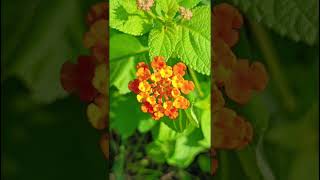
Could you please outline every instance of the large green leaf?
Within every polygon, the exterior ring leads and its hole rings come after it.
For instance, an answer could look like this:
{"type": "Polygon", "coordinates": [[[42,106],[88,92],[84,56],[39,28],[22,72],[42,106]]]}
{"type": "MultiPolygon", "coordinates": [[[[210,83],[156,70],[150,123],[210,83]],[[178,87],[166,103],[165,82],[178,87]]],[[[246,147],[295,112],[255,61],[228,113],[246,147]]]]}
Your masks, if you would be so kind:
{"type": "Polygon", "coordinates": [[[150,118],[149,119],[141,120],[138,127],[139,132],[144,133],[148,132],[149,131],[158,124],[158,122],[150,118]]]}
{"type": "Polygon", "coordinates": [[[110,125],[111,129],[115,131],[119,134],[120,134],[122,138],[126,138],[132,135],[136,130],[141,120],[145,120],[149,118],[149,115],[140,111],[140,105],[133,94],[123,95],[122,95],[117,92],[113,92],[113,93],[110,98],[110,109],[112,109],[112,111],[110,111],[110,125]]]}
{"type": "Polygon", "coordinates": [[[129,93],[130,91],[128,88],[128,86],[129,82],[135,78],[135,68],[134,57],[131,57],[127,59],[129,60],[124,61],[124,60],[116,62],[110,62],[110,68],[112,68],[112,70],[110,72],[110,78],[111,86],[115,86],[119,91],[119,93],[124,94],[129,93]]]}
{"type": "Polygon", "coordinates": [[[196,129],[188,136],[185,135],[180,137],[176,140],[175,148],[174,152],[171,157],[167,159],[167,162],[171,165],[177,166],[181,168],[185,168],[189,166],[191,164],[195,157],[197,155],[201,152],[206,151],[204,150],[208,149],[202,146],[198,143],[198,139],[199,139],[196,133],[201,131],[197,131],[197,129],[196,129]]]}
{"type": "Polygon", "coordinates": [[[166,58],[166,60],[168,60],[172,54],[176,46],[177,42],[177,30],[176,25],[172,24],[170,25],[162,26],[158,28],[154,28],[150,33],[148,42],[150,50],[150,57],[152,60],[154,56],[162,56],[166,58]]]}
{"type": "Polygon", "coordinates": [[[303,41],[312,44],[316,43],[318,37],[318,33],[319,7],[318,0],[311,0],[307,1],[301,0],[282,0],[284,1],[270,0],[267,1],[263,0],[231,0],[234,4],[240,7],[243,11],[256,20],[263,23],[277,32],[283,35],[287,36],[296,41],[303,41]]]}
{"type": "Polygon", "coordinates": [[[111,70],[110,73],[110,82],[111,86],[116,86],[121,94],[129,93],[130,91],[128,88],[128,83],[135,78],[135,61],[140,54],[145,52],[146,54],[147,49],[141,45],[138,39],[132,36],[124,34],[118,34],[112,36],[110,40],[110,64],[109,66],[111,70]],[[126,46],[126,48],[123,47],[124,43],[126,46]]]}
{"type": "Polygon", "coordinates": [[[190,67],[198,72],[206,75],[210,75],[211,64],[211,58],[210,51],[211,43],[210,45],[211,40],[210,33],[211,35],[210,28],[210,6],[199,6],[193,10],[193,16],[191,20],[182,20],[178,27],[179,29],[179,41],[177,45],[177,54],[181,59],[184,62],[190,67]]]}
{"type": "Polygon", "coordinates": [[[151,29],[151,22],[142,10],[137,9],[136,1],[132,0],[110,0],[110,25],[111,27],[128,34],[134,35],[139,36],[137,35],[142,35],[147,32],[151,29]]]}

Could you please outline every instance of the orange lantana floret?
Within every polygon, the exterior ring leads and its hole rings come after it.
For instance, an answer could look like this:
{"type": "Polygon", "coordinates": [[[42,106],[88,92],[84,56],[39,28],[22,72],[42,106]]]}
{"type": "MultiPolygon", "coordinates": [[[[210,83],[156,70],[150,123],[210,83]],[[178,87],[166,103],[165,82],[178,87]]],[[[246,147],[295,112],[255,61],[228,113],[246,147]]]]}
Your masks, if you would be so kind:
{"type": "Polygon", "coordinates": [[[143,80],[146,80],[150,78],[151,74],[150,70],[147,68],[141,67],[137,70],[136,75],[141,81],[143,80]]]}
{"type": "Polygon", "coordinates": [[[166,67],[166,63],[164,57],[160,56],[156,56],[151,63],[152,68],[156,71],[161,69],[165,67],[166,67]]]}
{"type": "Polygon", "coordinates": [[[184,76],[185,74],[186,69],[186,65],[183,63],[177,63],[177,64],[173,66],[173,73],[176,75],[184,76]]]}
{"type": "Polygon", "coordinates": [[[186,66],[182,63],[178,63],[172,67],[166,64],[165,58],[160,56],[156,56],[151,62],[151,66],[153,70],[153,74],[149,69],[148,65],[143,62],[138,63],[136,67],[138,72],[136,72],[137,78],[129,83],[128,88],[133,92],[137,94],[137,98],[138,102],[142,103],[141,107],[141,111],[145,113],[149,113],[154,120],[159,120],[163,117],[166,116],[172,119],[176,119],[179,115],[179,109],[186,109],[191,105],[188,99],[182,96],[181,91],[185,94],[189,94],[194,89],[194,85],[192,81],[186,80],[182,77],[185,75],[186,66]]]}
{"type": "Polygon", "coordinates": [[[168,66],[167,66],[164,68],[160,69],[160,74],[162,78],[170,78],[172,75],[173,74],[172,67],[168,66]]]}
{"type": "Polygon", "coordinates": [[[138,87],[140,91],[145,92],[149,92],[151,90],[151,86],[147,81],[143,81],[141,82],[140,82],[138,87]]]}
{"type": "Polygon", "coordinates": [[[174,107],[180,109],[187,109],[189,107],[190,103],[186,98],[182,96],[179,96],[174,100],[173,105],[174,107]]]}
{"type": "Polygon", "coordinates": [[[181,93],[180,92],[178,88],[173,88],[171,92],[171,95],[174,97],[180,96],[181,93]]]}
{"type": "Polygon", "coordinates": [[[178,75],[177,76],[173,76],[172,81],[172,83],[173,87],[180,88],[183,86],[184,80],[182,76],[178,75]]]}
{"type": "Polygon", "coordinates": [[[185,80],[183,83],[182,87],[180,88],[181,90],[181,92],[185,93],[183,94],[188,94],[192,91],[194,90],[194,83],[191,81],[185,80]]]}

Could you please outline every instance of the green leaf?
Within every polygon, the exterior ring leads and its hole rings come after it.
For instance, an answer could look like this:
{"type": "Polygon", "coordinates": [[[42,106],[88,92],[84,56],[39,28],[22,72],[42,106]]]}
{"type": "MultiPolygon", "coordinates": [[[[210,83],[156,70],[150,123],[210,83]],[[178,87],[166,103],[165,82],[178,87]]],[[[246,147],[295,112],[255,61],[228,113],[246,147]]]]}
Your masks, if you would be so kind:
{"type": "Polygon", "coordinates": [[[164,163],[168,157],[172,155],[174,148],[174,140],[172,143],[171,141],[161,142],[156,140],[149,144],[148,144],[146,148],[147,154],[151,159],[159,163],[164,163]]]}
{"type": "Polygon", "coordinates": [[[311,0],[307,2],[303,0],[285,0],[281,1],[271,0],[267,1],[263,0],[233,0],[231,1],[251,17],[255,19],[255,20],[264,24],[282,35],[289,37],[296,41],[301,41],[306,42],[309,44],[314,44],[317,42],[319,29],[318,28],[319,15],[318,13],[319,9],[318,0],[311,0]]]}
{"type": "Polygon", "coordinates": [[[200,127],[199,125],[199,121],[197,117],[194,112],[193,107],[193,105],[191,105],[191,107],[185,110],[186,115],[188,119],[191,124],[198,128],[200,127]]]}
{"type": "Polygon", "coordinates": [[[110,69],[112,69],[110,72],[110,78],[111,86],[115,86],[119,91],[120,94],[125,94],[130,92],[130,89],[129,91],[128,86],[129,82],[135,78],[135,67],[134,58],[132,57],[128,59],[130,60],[124,61],[114,62],[110,61],[110,69]]]}
{"type": "Polygon", "coordinates": [[[110,0],[110,26],[113,28],[123,32],[129,34],[137,36],[142,35],[147,32],[150,31],[151,27],[151,22],[147,17],[143,11],[137,9],[136,1],[130,0],[110,0]]]}
{"type": "Polygon", "coordinates": [[[110,109],[112,109],[112,111],[110,111],[110,125],[111,129],[115,131],[123,137],[121,138],[127,138],[133,134],[138,126],[140,121],[144,120],[149,118],[149,115],[140,111],[140,104],[136,101],[135,95],[131,94],[126,95],[122,95],[117,92],[113,92],[110,98],[110,109]]]}
{"type": "Polygon", "coordinates": [[[143,120],[141,120],[139,124],[138,129],[141,133],[145,133],[151,130],[157,123],[157,121],[153,120],[150,118],[149,119],[143,120]]]}
{"type": "Polygon", "coordinates": [[[176,120],[175,118],[174,120],[167,118],[169,117],[164,117],[160,120],[162,121],[169,127],[173,130],[180,133],[184,132],[184,131],[189,125],[189,121],[186,115],[184,110],[179,110],[179,115],[176,120]]]}
{"type": "Polygon", "coordinates": [[[124,61],[128,60],[128,57],[130,57],[138,55],[144,52],[147,52],[147,48],[141,45],[140,41],[136,38],[136,37],[124,34],[116,34],[110,38],[110,62],[124,60],[124,61]],[[124,46],[125,44],[125,48],[124,46]]]}
{"type": "Polygon", "coordinates": [[[177,4],[176,0],[159,0],[161,1],[157,1],[156,8],[156,9],[159,14],[159,15],[163,15],[163,13],[166,15],[170,16],[168,17],[173,17],[177,12],[179,7],[178,2],[177,4]]]}
{"type": "Polygon", "coordinates": [[[111,86],[115,86],[121,94],[125,94],[131,92],[128,88],[128,83],[135,78],[135,71],[136,73],[135,65],[135,61],[138,55],[142,54],[147,52],[147,49],[141,45],[138,39],[132,36],[124,34],[118,34],[111,37],[110,42],[111,46],[110,47],[110,64],[109,66],[111,70],[110,73],[110,80],[111,86]],[[126,48],[123,47],[123,44],[125,44],[126,48]]]}
{"type": "Polygon", "coordinates": [[[181,168],[185,168],[189,166],[197,155],[201,152],[206,151],[204,150],[208,149],[198,144],[197,139],[196,141],[197,137],[195,134],[192,134],[197,132],[198,131],[194,131],[188,136],[183,136],[179,137],[176,141],[175,149],[173,155],[169,158],[167,160],[168,164],[177,166],[181,168]],[[196,138],[194,141],[193,138],[196,138]],[[189,143],[192,142],[194,143],[189,143]]]}
{"type": "Polygon", "coordinates": [[[171,128],[166,124],[162,122],[161,121],[158,133],[156,137],[154,137],[154,139],[158,139],[157,140],[165,142],[166,141],[171,141],[175,140],[178,136],[179,134],[175,130],[171,128]]]}
{"type": "Polygon", "coordinates": [[[199,109],[200,109],[200,125],[204,138],[200,143],[205,147],[209,148],[211,145],[211,106],[211,102],[210,95],[209,95],[203,99],[200,100],[195,103],[195,107],[199,109]]]}
{"type": "Polygon", "coordinates": [[[198,72],[206,75],[210,75],[211,63],[210,65],[211,59],[210,51],[211,43],[210,45],[211,40],[210,33],[211,35],[210,29],[211,25],[210,24],[210,10],[209,6],[199,6],[193,10],[193,16],[191,20],[182,20],[178,27],[179,27],[178,34],[179,32],[179,41],[176,48],[177,54],[181,59],[184,62],[190,67],[198,72]]]}
{"type": "Polygon", "coordinates": [[[149,37],[148,43],[150,48],[150,58],[153,59],[153,57],[158,56],[162,56],[166,58],[166,60],[168,60],[172,54],[176,46],[177,42],[177,29],[175,25],[171,24],[172,25],[162,26],[158,28],[155,28],[150,32],[149,37]]]}
{"type": "Polygon", "coordinates": [[[177,0],[180,6],[182,6],[186,8],[192,9],[194,7],[199,3],[202,1],[200,0],[177,0]]]}

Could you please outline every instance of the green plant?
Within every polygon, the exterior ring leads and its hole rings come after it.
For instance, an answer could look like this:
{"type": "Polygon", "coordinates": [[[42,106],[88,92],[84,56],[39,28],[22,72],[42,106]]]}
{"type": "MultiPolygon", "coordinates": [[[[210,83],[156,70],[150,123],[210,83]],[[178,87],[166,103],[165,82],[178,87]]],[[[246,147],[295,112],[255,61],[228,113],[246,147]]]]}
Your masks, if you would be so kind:
{"type": "MultiPolygon", "coordinates": [[[[110,110],[110,126],[112,132],[121,137],[124,146],[128,146],[130,137],[139,132],[144,137],[151,135],[153,139],[145,144],[145,156],[155,162],[164,163],[181,168],[187,168],[199,153],[208,151],[211,143],[210,117],[210,79],[211,65],[210,44],[211,40],[210,31],[210,7],[208,3],[199,1],[166,0],[162,1],[144,1],[110,0],[110,81],[111,85],[110,98],[111,105],[110,110]],[[128,89],[129,82],[134,80],[136,72],[136,66],[139,61],[149,65],[156,56],[162,56],[168,65],[172,66],[180,61],[186,65],[186,79],[190,79],[196,90],[187,93],[186,97],[190,103],[187,108],[181,109],[177,118],[170,119],[162,116],[159,121],[152,120],[151,117],[142,112],[136,98],[128,89]]],[[[129,169],[123,170],[136,174],[129,169]]],[[[144,152],[144,148],[138,150],[144,152]]],[[[119,169],[115,164],[114,168],[119,169]]]]}

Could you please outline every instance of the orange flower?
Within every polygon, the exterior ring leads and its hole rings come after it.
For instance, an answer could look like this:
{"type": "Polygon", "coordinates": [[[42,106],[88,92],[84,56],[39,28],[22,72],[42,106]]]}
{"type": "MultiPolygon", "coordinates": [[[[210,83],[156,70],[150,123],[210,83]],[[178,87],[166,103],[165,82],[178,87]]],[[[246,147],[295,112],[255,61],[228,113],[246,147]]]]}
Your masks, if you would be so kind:
{"type": "Polygon", "coordinates": [[[86,32],[84,36],[83,42],[85,47],[92,50],[93,54],[100,63],[106,62],[107,52],[107,38],[108,34],[106,28],[108,24],[108,21],[103,19],[97,21],[93,24],[90,27],[90,28],[89,32],[86,32]]]}
{"type": "Polygon", "coordinates": [[[159,82],[161,80],[161,76],[159,72],[156,72],[151,75],[151,80],[155,82],[159,82]]]}
{"type": "Polygon", "coordinates": [[[150,96],[146,98],[146,101],[152,105],[155,105],[156,103],[156,98],[154,96],[150,96]]]}
{"type": "Polygon", "coordinates": [[[156,56],[151,63],[152,68],[156,71],[157,71],[165,67],[166,67],[166,63],[164,57],[160,56],[156,56]]]}
{"type": "Polygon", "coordinates": [[[213,36],[222,38],[228,45],[228,46],[232,47],[237,43],[239,38],[239,34],[238,29],[240,29],[243,23],[243,19],[242,16],[237,9],[230,5],[225,3],[223,3],[218,5],[213,8],[213,36]]]}
{"type": "Polygon", "coordinates": [[[190,103],[186,98],[182,96],[177,96],[173,103],[173,105],[174,107],[180,109],[187,109],[189,107],[190,103]]]}
{"type": "Polygon", "coordinates": [[[180,90],[185,94],[190,93],[194,89],[194,85],[192,81],[185,80],[182,75],[185,75],[186,66],[182,63],[177,63],[173,68],[165,64],[164,57],[156,56],[151,63],[153,69],[153,73],[150,72],[148,65],[143,62],[138,63],[136,72],[137,78],[129,83],[128,88],[133,92],[137,94],[137,98],[138,102],[142,103],[141,107],[141,111],[145,113],[149,113],[154,120],[159,120],[163,117],[166,116],[172,119],[176,119],[179,114],[179,109],[187,109],[191,103],[186,98],[181,95],[180,90]]]}
{"type": "Polygon", "coordinates": [[[237,116],[237,115],[233,110],[226,108],[222,108],[222,109],[218,111],[213,114],[213,127],[216,131],[213,131],[213,137],[214,139],[213,144],[213,148],[218,149],[240,149],[246,146],[252,140],[253,132],[251,124],[246,121],[243,117],[237,116]]]}
{"type": "Polygon", "coordinates": [[[139,62],[136,67],[137,69],[142,68],[149,69],[148,65],[144,62],[139,62]]]}
{"type": "Polygon", "coordinates": [[[137,79],[130,81],[128,85],[128,89],[136,94],[138,94],[140,91],[138,87],[139,87],[139,85],[140,81],[137,79]]]}
{"type": "Polygon", "coordinates": [[[140,91],[145,92],[149,92],[151,89],[151,85],[146,81],[142,81],[140,82],[138,87],[140,91]]]}
{"type": "Polygon", "coordinates": [[[138,78],[138,79],[142,81],[145,80],[149,79],[151,75],[151,73],[149,69],[142,67],[141,67],[137,70],[136,75],[138,78]]]}
{"type": "Polygon", "coordinates": [[[236,63],[236,57],[228,46],[221,38],[217,37],[214,42],[213,45],[213,69],[214,73],[213,75],[218,85],[223,85],[225,82],[229,77],[232,72],[233,67],[236,63]]]}
{"type": "Polygon", "coordinates": [[[140,92],[137,96],[137,98],[138,102],[142,102],[146,100],[149,96],[149,94],[145,92],[140,92]]]}
{"type": "Polygon", "coordinates": [[[191,81],[185,80],[183,83],[182,87],[180,88],[181,90],[181,92],[185,93],[183,94],[188,94],[192,91],[194,90],[194,83],[191,81]]]}
{"type": "Polygon", "coordinates": [[[180,92],[178,88],[173,88],[171,92],[171,95],[174,97],[180,96],[180,92]]]}
{"type": "Polygon", "coordinates": [[[253,62],[255,63],[251,64],[249,72],[251,77],[252,88],[258,91],[261,91],[265,89],[268,81],[268,78],[267,73],[264,67],[264,65],[259,62],[253,62]]]}
{"type": "Polygon", "coordinates": [[[170,66],[166,66],[165,68],[160,69],[160,74],[162,78],[168,78],[172,76],[173,72],[171,67],[170,66]]]}
{"type": "Polygon", "coordinates": [[[185,75],[186,68],[185,64],[181,63],[177,63],[177,64],[173,66],[173,71],[174,75],[178,75],[183,76],[185,75]]]}
{"type": "Polygon", "coordinates": [[[182,76],[178,75],[177,76],[173,76],[172,81],[172,86],[177,88],[181,88],[183,86],[184,80],[182,76]]]}
{"type": "Polygon", "coordinates": [[[225,85],[225,88],[227,96],[238,103],[243,104],[247,103],[251,97],[254,90],[258,90],[259,91],[263,90],[266,86],[268,79],[267,74],[262,64],[258,63],[255,63],[250,66],[248,60],[238,60],[236,65],[234,67],[232,73],[227,81],[225,85]]]}
{"type": "Polygon", "coordinates": [[[106,21],[108,18],[108,3],[104,2],[100,2],[102,3],[98,3],[91,7],[86,19],[87,24],[90,25],[94,24],[97,21],[101,19],[105,19],[106,21]]]}

